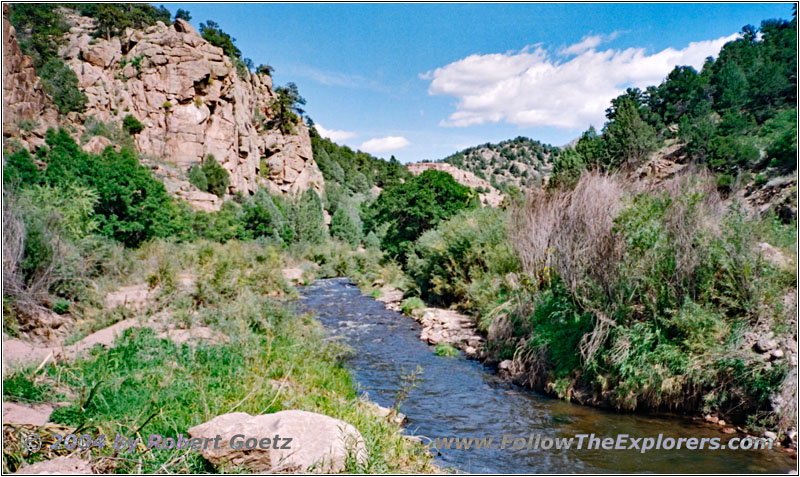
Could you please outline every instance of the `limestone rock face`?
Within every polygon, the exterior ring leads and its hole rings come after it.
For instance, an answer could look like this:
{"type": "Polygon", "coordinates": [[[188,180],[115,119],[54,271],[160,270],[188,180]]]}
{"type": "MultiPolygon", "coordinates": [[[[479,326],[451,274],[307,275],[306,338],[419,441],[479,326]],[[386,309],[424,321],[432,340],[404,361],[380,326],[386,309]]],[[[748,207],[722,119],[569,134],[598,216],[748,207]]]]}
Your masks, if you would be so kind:
{"type": "Polygon", "coordinates": [[[224,463],[234,466],[242,466],[251,471],[276,473],[297,472],[336,473],[344,471],[347,455],[353,456],[363,465],[367,456],[364,440],[356,428],[340,420],[320,414],[296,410],[288,410],[270,414],[254,416],[241,412],[225,414],[187,430],[192,438],[213,438],[220,435],[219,450],[212,445],[198,451],[215,466],[224,463]],[[238,446],[239,440],[231,440],[235,435],[243,435],[242,443],[254,437],[255,449],[234,449],[230,445],[238,446]],[[274,436],[280,436],[277,446],[282,448],[274,449],[274,436]],[[259,444],[269,441],[266,449],[259,444]],[[283,450],[284,444],[290,448],[283,450]],[[286,438],[293,439],[287,443],[286,438]]]}
{"type": "Polygon", "coordinates": [[[22,142],[37,146],[42,143],[44,135],[48,127],[56,124],[58,112],[49,95],[45,92],[39,79],[36,75],[32,59],[28,56],[22,54],[17,41],[15,28],[6,19],[8,4],[3,4],[3,94],[2,125],[4,136],[19,135],[22,142]]]}
{"type": "Polygon", "coordinates": [[[408,170],[415,175],[419,175],[428,170],[438,170],[449,174],[459,183],[468,187],[474,188],[481,187],[489,191],[479,195],[483,204],[496,207],[501,204],[504,196],[487,181],[480,178],[471,172],[460,169],[448,163],[424,163],[413,163],[407,165],[408,170]]]}
{"type": "MultiPolygon", "coordinates": [[[[93,38],[94,20],[71,13],[65,16],[71,27],[59,49],[59,54],[78,77],[79,88],[86,94],[88,101],[85,113],[66,118],[76,130],[83,131],[83,121],[89,118],[120,125],[125,116],[133,115],[145,128],[135,136],[135,142],[146,164],[161,163],[184,179],[182,183],[168,187],[174,195],[188,199],[196,207],[206,210],[217,210],[219,199],[212,199],[185,181],[187,171],[210,154],[230,173],[229,193],[254,193],[261,185],[284,195],[301,192],[311,187],[321,192],[324,187],[323,177],[313,159],[310,138],[304,124],[297,125],[291,135],[265,127],[270,115],[269,104],[276,97],[270,76],[250,73],[243,77],[222,50],[205,41],[189,23],[182,20],[168,26],[160,22],[142,31],[130,29],[109,41],[102,38],[93,38]]],[[[21,55],[15,41],[13,29],[4,18],[4,100],[3,131],[13,131],[13,125],[24,119],[42,116],[45,109],[55,125],[56,113],[44,108],[51,102],[41,89],[30,59],[21,55]]],[[[95,141],[86,147],[94,152],[107,144],[95,141]]]]}

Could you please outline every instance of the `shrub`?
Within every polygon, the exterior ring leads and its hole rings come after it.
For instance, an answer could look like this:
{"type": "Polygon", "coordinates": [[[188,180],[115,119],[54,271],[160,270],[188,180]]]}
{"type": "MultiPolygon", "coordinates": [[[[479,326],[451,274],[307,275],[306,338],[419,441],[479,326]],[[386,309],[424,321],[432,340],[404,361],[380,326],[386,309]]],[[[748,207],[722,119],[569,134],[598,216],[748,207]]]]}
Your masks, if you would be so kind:
{"type": "Polygon", "coordinates": [[[420,298],[416,297],[409,297],[401,302],[401,310],[403,314],[408,315],[412,315],[414,310],[424,308],[425,306],[424,302],[420,298]]]}
{"type": "Polygon", "coordinates": [[[123,122],[123,129],[131,135],[135,135],[141,132],[144,128],[141,122],[134,116],[129,114],[124,117],[123,122]]]}
{"type": "Polygon", "coordinates": [[[242,208],[243,212],[244,228],[247,233],[248,238],[268,237],[279,243],[283,241],[287,234],[286,230],[288,226],[285,218],[282,212],[275,204],[270,196],[263,189],[259,189],[253,197],[244,204],[242,208]]]}
{"type": "Polygon", "coordinates": [[[519,270],[519,263],[514,250],[506,238],[506,211],[488,208],[463,211],[434,229],[426,232],[415,243],[407,263],[407,271],[418,287],[423,298],[428,301],[448,305],[455,303],[461,308],[471,311],[484,311],[493,304],[501,293],[501,285],[506,275],[519,270]]]}
{"type": "Polygon", "coordinates": [[[717,189],[721,192],[726,194],[730,192],[734,179],[731,175],[727,174],[720,174],[717,179],[717,189]]]}
{"type": "Polygon", "coordinates": [[[320,199],[316,192],[312,189],[307,189],[299,198],[296,207],[296,214],[294,217],[294,239],[297,241],[303,241],[315,244],[319,244],[324,242],[326,235],[323,211],[320,199]]]}
{"type": "Polygon", "coordinates": [[[331,236],[347,243],[352,247],[357,247],[361,242],[362,234],[360,220],[356,211],[350,207],[340,205],[332,216],[330,226],[330,232],[331,236]]]}
{"type": "Polygon", "coordinates": [[[478,207],[477,194],[471,189],[456,182],[450,174],[434,170],[427,170],[420,175],[384,190],[375,202],[368,208],[368,230],[375,230],[382,224],[388,223],[388,229],[382,241],[382,246],[391,256],[403,259],[403,255],[410,250],[413,243],[421,234],[453,216],[461,210],[478,207]]]}
{"type": "Polygon", "coordinates": [[[194,165],[189,171],[188,176],[189,182],[196,187],[204,192],[208,192],[208,181],[203,169],[200,165],[194,165]]]}
{"type": "Polygon", "coordinates": [[[43,65],[37,72],[42,82],[43,89],[51,96],[60,113],[64,114],[75,111],[80,112],[84,110],[87,102],[86,96],[78,87],[78,82],[77,75],[59,58],[52,58],[43,65]]]}
{"type": "Polygon", "coordinates": [[[227,191],[230,181],[229,173],[217,162],[212,154],[206,155],[206,157],[201,166],[202,171],[206,178],[207,183],[207,187],[206,191],[216,195],[219,197],[223,197],[227,191]]]}
{"type": "Polygon", "coordinates": [[[448,358],[458,356],[458,350],[450,344],[446,343],[437,343],[434,349],[434,352],[437,356],[448,357],[448,358]]]}
{"type": "Polygon", "coordinates": [[[366,236],[364,240],[364,244],[366,248],[376,248],[374,249],[380,248],[380,240],[377,236],[374,231],[370,231],[366,236]]]}

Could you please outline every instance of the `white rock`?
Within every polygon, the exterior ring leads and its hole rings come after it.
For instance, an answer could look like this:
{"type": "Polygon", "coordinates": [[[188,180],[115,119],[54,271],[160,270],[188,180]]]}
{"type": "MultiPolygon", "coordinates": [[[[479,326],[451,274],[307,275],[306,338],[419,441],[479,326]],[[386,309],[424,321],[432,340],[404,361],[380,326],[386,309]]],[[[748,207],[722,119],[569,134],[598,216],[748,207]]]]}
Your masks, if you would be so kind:
{"type": "Polygon", "coordinates": [[[214,449],[212,445],[207,449],[199,449],[200,453],[215,466],[226,462],[233,466],[241,466],[253,472],[297,472],[336,473],[344,471],[346,459],[352,455],[361,464],[366,463],[367,455],[364,439],[355,427],[345,422],[325,415],[296,410],[288,410],[271,414],[252,416],[242,411],[219,416],[206,423],[191,428],[188,432],[194,438],[213,438],[221,435],[220,449],[214,449]],[[279,448],[287,442],[283,439],[290,438],[289,449],[260,449],[235,449],[231,447],[232,437],[242,434],[247,439],[254,438],[258,441],[268,438],[271,442],[276,435],[280,437],[279,448]]]}

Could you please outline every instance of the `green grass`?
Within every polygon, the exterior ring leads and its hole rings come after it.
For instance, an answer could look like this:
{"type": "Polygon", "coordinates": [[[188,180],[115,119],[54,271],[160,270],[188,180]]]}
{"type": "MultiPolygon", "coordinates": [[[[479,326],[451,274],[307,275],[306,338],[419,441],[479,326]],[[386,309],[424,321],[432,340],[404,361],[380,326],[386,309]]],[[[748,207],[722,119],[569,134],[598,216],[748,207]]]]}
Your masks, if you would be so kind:
{"type": "MultiPolygon", "coordinates": [[[[327,415],[355,425],[366,441],[369,456],[365,465],[348,462],[348,473],[425,472],[435,471],[426,447],[404,440],[399,427],[382,419],[357,393],[349,371],[341,364],[349,349],[343,345],[325,340],[325,330],[311,315],[296,315],[279,297],[293,297],[292,291],[284,291],[280,270],[284,260],[267,246],[234,242],[224,245],[210,243],[190,244],[153,244],[137,252],[141,260],[132,274],[148,278],[168,260],[179,270],[184,264],[193,263],[196,285],[188,290],[174,289],[159,297],[155,307],[186,325],[208,325],[226,337],[224,341],[176,344],[147,328],[130,328],[108,349],[98,346],[76,361],[48,365],[34,377],[31,372],[15,374],[4,381],[5,397],[38,401],[50,399],[54,388],[70,394],[69,405],[54,411],[51,421],[92,434],[148,435],[154,433],[173,437],[215,417],[230,412],[246,412],[253,415],[271,413],[286,409],[299,409],[327,415]],[[287,383],[281,387],[273,387],[273,379],[287,383]]],[[[116,473],[142,472],[147,473],[204,473],[245,469],[213,468],[198,453],[178,450],[157,450],[137,455],[135,460],[110,460],[116,473]]],[[[94,450],[93,457],[110,456],[112,449],[94,450]]],[[[30,463],[42,457],[37,454],[25,457],[30,463]]],[[[115,314],[99,314],[101,322],[115,314]]]]}
{"type": "Polygon", "coordinates": [[[448,357],[454,357],[458,355],[458,350],[450,344],[446,343],[437,343],[435,347],[434,351],[437,356],[448,357]]]}
{"type": "Polygon", "coordinates": [[[402,313],[406,315],[410,315],[417,309],[424,308],[425,306],[424,302],[420,298],[416,297],[411,297],[406,299],[401,303],[401,307],[402,313]]]}

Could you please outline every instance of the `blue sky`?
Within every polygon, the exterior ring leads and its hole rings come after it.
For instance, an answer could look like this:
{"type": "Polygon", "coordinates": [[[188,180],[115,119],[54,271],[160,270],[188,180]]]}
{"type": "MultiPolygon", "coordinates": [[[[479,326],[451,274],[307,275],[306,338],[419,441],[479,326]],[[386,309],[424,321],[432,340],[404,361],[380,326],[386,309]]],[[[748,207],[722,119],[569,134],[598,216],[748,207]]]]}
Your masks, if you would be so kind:
{"type": "Polygon", "coordinates": [[[629,86],[657,85],[675,64],[699,65],[748,24],[758,25],[766,18],[791,18],[791,3],[675,4],[165,4],[174,13],[179,7],[191,12],[194,27],[211,18],[234,37],[244,56],[273,66],[275,84],[296,83],[307,101],[306,113],[335,141],[387,158],[392,154],[403,162],[438,159],[466,147],[523,135],[555,145],[564,145],[593,123],[599,130],[608,101],[629,86]]]}

